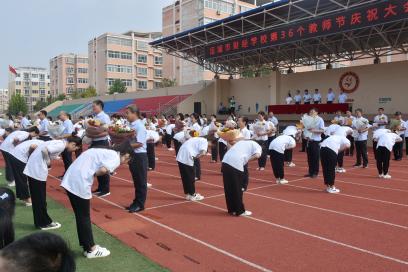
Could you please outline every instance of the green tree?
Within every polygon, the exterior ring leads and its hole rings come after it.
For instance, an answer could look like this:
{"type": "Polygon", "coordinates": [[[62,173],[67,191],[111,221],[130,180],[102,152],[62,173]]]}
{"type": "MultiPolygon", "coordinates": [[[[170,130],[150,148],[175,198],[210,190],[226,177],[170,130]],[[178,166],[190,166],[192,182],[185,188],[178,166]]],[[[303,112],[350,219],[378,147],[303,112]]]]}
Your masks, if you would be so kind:
{"type": "Polygon", "coordinates": [[[36,113],[37,112],[49,105],[46,101],[36,101],[38,102],[34,105],[33,109],[36,113]]]}
{"type": "Polygon", "coordinates": [[[91,86],[90,86],[82,93],[81,94],[81,98],[87,98],[94,97],[98,95],[96,90],[95,87],[91,86]]]}
{"type": "Polygon", "coordinates": [[[125,85],[120,79],[115,79],[112,85],[109,89],[109,94],[121,93],[125,93],[127,91],[127,87],[125,85]]]}
{"type": "Polygon", "coordinates": [[[77,90],[75,90],[75,91],[71,93],[70,97],[73,99],[78,99],[82,97],[82,93],[77,90]]]}
{"type": "Polygon", "coordinates": [[[66,99],[66,95],[64,94],[59,94],[56,98],[55,100],[58,101],[62,101],[66,99]]]}
{"type": "Polygon", "coordinates": [[[9,107],[8,110],[9,114],[14,115],[18,114],[20,112],[24,112],[22,113],[27,114],[28,110],[28,108],[25,100],[24,97],[19,94],[14,94],[10,99],[9,103],[9,107]]]}
{"type": "Polygon", "coordinates": [[[161,87],[163,88],[167,87],[171,87],[176,86],[177,82],[176,79],[173,79],[163,78],[161,82],[161,87]]]}

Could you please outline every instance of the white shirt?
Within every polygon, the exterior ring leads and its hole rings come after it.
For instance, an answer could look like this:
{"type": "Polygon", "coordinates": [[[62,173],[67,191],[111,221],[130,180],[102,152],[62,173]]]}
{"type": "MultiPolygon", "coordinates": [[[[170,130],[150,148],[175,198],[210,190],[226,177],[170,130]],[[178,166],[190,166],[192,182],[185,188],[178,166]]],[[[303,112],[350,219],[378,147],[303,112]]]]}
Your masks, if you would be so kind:
{"type": "Polygon", "coordinates": [[[388,117],[384,114],[379,115],[375,116],[374,121],[375,124],[377,124],[377,128],[379,128],[384,129],[386,126],[388,122],[388,117]]]}
{"type": "MultiPolygon", "coordinates": [[[[324,124],[324,120],[319,116],[317,117],[318,119],[318,123],[316,127],[315,128],[315,129],[320,130],[324,130],[325,126],[324,124]]],[[[320,143],[321,139],[321,134],[320,132],[318,133],[312,133],[312,137],[311,135],[310,140],[315,141],[319,141],[320,143]]]]}
{"type": "Polygon", "coordinates": [[[405,128],[407,128],[407,129],[406,129],[404,134],[405,138],[408,138],[408,125],[408,120],[406,121],[405,122],[405,128]]]}
{"type": "MultiPolygon", "coordinates": [[[[111,124],[111,121],[109,116],[103,111],[99,112],[94,118],[95,120],[99,120],[100,121],[102,125],[107,125],[111,124]]],[[[91,140],[93,141],[98,141],[107,140],[108,138],[108,136],[103,136],[105,137],[95,138],[91,140]]]]}
{"type": "Polygon", "coordinates": [[[41,181],[46,181],[48,174],[48,167],[44,159],[43,160],[42,150],[47,149],[51,159],[56,158],[60,153],[64,151],[66,144],[65,140],[52,140],[43,143],[35,149],[29,158],[23,173],[29,177],[41,181]]]}
{"type": "Polygon", "coordinates": [[[324,140],[320,145],[321,147],[325,147],[329,148],[335,152],[337,155],[339,151],[339,150],[343,150],[349,147],[350,147],[350,142],[346,137],[338,135],[332,135],[324,140]]]}
{"type": "Polygon", "coordinates": [[[285,99],[287,105],[288,103],[288,105],[292,103],[293,99],[291,96],[287,96],[285,99]]]}
{"type": "Polygon", "coordinates": [[[341,93],[338,98],[338,102],[341,103],[345,103],[347,102],[347,98],[348,98],[346,93],[341,93]]]}
{"type": "Polygon", "coordinates": [[[175,136],[174,134],[173,139],[177,140],[178,142],[182,144],[187,140],[186,135],[186,131],[182,130],[182,131],[175,133],[175,136]]]}
{"type": "Polygon", "coordinates": [[[199,132],[201,131],[201,127],[198,123],[194,123],[191,127],[191,129],[192,129],[199,132]]]}
{"type": "Polygon", "coordinates": [[[24,116],[21,120],[21,127],[25,129],[31,126],[31,122],[25,117],[24,116]]]}
{"type": "Polygon", "coordinates": [[[63,122],[64,130],[62,134],[64,135],[67,134],[72,134],[72,133],[74,129],[74,128],[73,124],[71,120],[68,119],[63,122]]]}
{"type": "Polygon", "coordinates": [[[37,147],[43,143],[45,142],[41,140],[33,139],[35,140],[31,140],[25,141],[15,147],[11,154],[13,156],[20,161],[24,163],[27,163],[29,156],[28,152],[29,152],[31,145],[36,145],[37,147]]]}
{"type": "Polygon", "coordinates": [[[321,94],[319,93],[314,93],[313,96],[313,101],[316,102],[320,102],[321,100],[321,94]]]}
{"type": "Polygon", "coordinates": [[[377,143],[377,150],[379,146],[383,146],[385,147],[391,152],[395,143],[403,140],[402,139],[399,135],[398,135],[394,133],[385,133],[380,136],[377,143]]]}
{"type": "Polygon", "coordinates": [[[159,133],[153,130],[146,130],[146,140],[153,141],[154,143],[158,142],[160,138],[159,133]]]}
{"type": "Polygon", "coordinates": [[[301,95],[299,94],[295,95],[294,98],[295,102],[300,103],[302,99],[301,95]]]}
{"type": "Polygon", "coordinates": [[[286,135],[280,135],[271,142],[269,146],[269,150],[274,150],[282,154],[284,154],[284,151],[287,149],[292,149],[296,147],[296,142],[294,138],[290,136],[286,135]]]}
{"type": "Polygon", "coordinates": [[[340,128],[340,125],[336,124],[331,124],[330,126],[326,128],[324,134],[327,136],[329,136],[334,134],[336,130],[340,128]]]}
{"type": "Polygon", "coordinates": [[[334,118],[334,119],[337,123],[339,125],[344,125],[344,117],[340,116],[342,115],[338,116],[336,115],[334,118]]]}
{"type": "Polygon", "coordinates": [[[6,139],[1,143],[0,148],[0,150],[10,153],[14,150],[15,146],[14,143],[15,138],[16,140],[17,138],[18,142],[22,142],[28,138],[30,134],[28,132],[24,131],[15,131],[11,133],[6,137],[6,139]]]}
{"type": "Polygon", "coordinates": [[[90,149],[82,153],[71,165],[65,173],[62,181],[61,186],[71,193],[83,199],[91,199],[92,197],[91,188],[94,181],[94,175],[100,168],[105,167],[109,172],[113,172],[120,164],[120,157],[117,151],[101,148],[90,149]]]}
{"type": "Polygon", "coordinates": [[[169,124],[168,126],[167,124],[165,131],[166,129],[166,134],[171,135],[173,131],[174,127],[175,129],[175,124],[169,124]]]}
{"type": "Polygon", "coordinates": [[[353,130],[350,127],[346,126],[341,126],[339,127],[334,131],[334,135],[337,135],[347,137],[347,135],[353,134],[352,133],[353,130]]]}
{"type": "Polygon", "coordinates": [[[244,128],[240,130],[241,136],[243,139],[247,140],[251,139],[251,133],[245,126],[244,128]]]}
{"type": "Polygon", "coordinates": [[[146,140],[147,134],[146,129],[144,125],[142,120],[138,119],[130,124],[130,127],[135,130],[135,136],[136,142],[142,144],[142,146],[134,149],[134,152],[137,153],[146,153],[146,140]]]}
{"type": "Polygon", "coordinates": [[[277,118],[274,116],[270,117],[268,119],[269,123],[270,122],[276,127],[278,124],[279,123],[277,118]]]}
{"type": "Polygon", "coordinates": [[[208,143],[206,139],[201,137],[193,137],[183,143],[179,150],[176,160],[181,163],[185,164],[186,165],[193,166],[194,164],[194,158],[195,158],[200,154],[208,149],[208,143]]]}
{"type": "Polygon", "coordinates": [[[333,102],[335,99],[335,93],[333,92],[328,92],[327,97],[327,101],[329,102],[333,102]]]}
{"type": "Polygon", "coordinates": [[[40,133],[45,132],[47,132],[42,135],[44,136],[49,136],[48,132],[48,128],[49,122],[47,118],[45,118],[39,122],[40,127],[39,128],[40,133]]]}
{"type": "Polygon", "coordinates": [[[313,97],[309,94],[304,94],[303,97],[304,103],[310,102],[312,98],[313,97]]]}
{"type": "Polygon", "coordinates": [[[268,140],[268,135],[258,136],[257,133],[261,133],[260,134],[268,132],[266,131],[272,129],[273,129],[273,125],[271,122],[267,121],[263,120],[265,121],[259,121],[253,126],[254,130],[254,140],[257,140],[264,141],[268,140]]]}
{"type": "Polygon", "coordinates": [[[257,154],[260,156],[262,152],[262,149],[260,145],[254,141],[250,140],[242,140],[234,144],[226,153],[221,163],[225,163],[242,172],[244,171],[244,167],[248,162],[250,158],[257,154]]]}

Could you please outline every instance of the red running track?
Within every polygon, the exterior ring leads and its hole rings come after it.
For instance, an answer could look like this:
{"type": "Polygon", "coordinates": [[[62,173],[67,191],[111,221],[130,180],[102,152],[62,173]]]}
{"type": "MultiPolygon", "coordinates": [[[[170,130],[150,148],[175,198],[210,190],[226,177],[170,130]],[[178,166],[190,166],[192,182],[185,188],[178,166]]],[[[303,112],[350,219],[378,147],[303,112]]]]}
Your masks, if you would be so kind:
{"type": "MultiPolygon", "coordinates": [[[[275,185],[269,161],[265,172],[255,171],[256,161],[250,164],[250,179],[249,190],[244,195],[245,207],[254,213],[251,217],[233,217],[226,214],[220,164],[210,164],[208,156],[202,159],[202,180],[197,183],[197,191],[206,197],[202,202],[185,202],[173,151],[157,148],[158,159],[156,170],[149,172],[149,181],[154,186],[149,189],[146,210],[139,214],[129,214],[123,208],[133,200],[134,189],[130,174],[126,166],[122,166],[111,180],[111,195],[103,199],[97,198],[92,199],[92,219],[95,224],[154,261],[174,271],[374,271],[408,271],[408,178],[408,161],[391,162],[391,180],[378,179],[372,156],[368,169],[353,169],[354,158],[345,157],[346,174],[337,174],[337,186],[342,192],[337,195],[325,194],[322,177],[315,179],[302,178],[306,171],[305,153],[294,152],[296,167],[285,169],[289,185],[275,185]]],[[[48,184],[48,195],[69,207],[68,200],[57,179],[50,177],[48,184]]],[[[62,162],[55,162],[51,174],[58,177],[62,172],[62,162]]],[[[121,261],[114,251],[111,257],[121,261]]]]}

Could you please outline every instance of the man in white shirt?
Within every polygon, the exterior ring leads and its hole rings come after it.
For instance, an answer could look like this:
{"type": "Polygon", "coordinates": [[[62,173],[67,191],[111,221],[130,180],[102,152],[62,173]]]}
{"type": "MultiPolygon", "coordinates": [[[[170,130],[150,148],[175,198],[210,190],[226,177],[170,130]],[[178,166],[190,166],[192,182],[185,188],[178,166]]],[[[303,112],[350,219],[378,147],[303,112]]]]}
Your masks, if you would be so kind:
{"type": "Polygon", "coordinates": [[[342,90],[338,98],[338,103],[346,103],[348,98],[346,92],[345,94],[342,90]]]}
{"type": "Polygon", "coordinates": [[[322,140],[321,135],[324,131],[325,126],[322,118],[318,114],[318,109],[314,108],[310,110],[309,115],[316,118],[316,124],[314,128],[308,129],[313,135],[308,139],[307,144],[306,153],[307,151],[308,165],[308,174],[305,175],[305,177],[316,178],[319,172],[319,144],[322,140]]]}
{"type": "Polygon", "coordinates": [[[135,130],[135,138],[132,142],[131,145],[134,150],[134,155],[133,153],[131,159],[129,162],[129,169],[131,173],[134,184],[135,190],[135,197],[128,209],[130,213],[140,212],[144,210],[147,193],[147,172],[148,168],[147,155],[147,149],[146,151],[147,144],[146,140],[147,132],[142,120],[139,110],[136,105],[129,105],[126,110],[126,116],[131,128],[135,130]]]}
{"type": "Polygon", "coordinates": [[[32,125],[28,118],[21,112],[19,114],[20,120],[21,118],[20,125],[22,129],[26,129],[30,127],[32,125]]]}
{"type": "Polygon", "coordinates": [[[379,108],[378,111],[378,115],[375,116],[374,119],[373,125],[375,129],[383,129],[387,126],[388,122],[388,118],[387,115],[384,114],[384,108],[379,108]]]}
{"type": "Polygon", "coordinates": [[[314,104],[318,104],[321,103],[321,95],[318,89],[315,89],[315,91],[313,95],[313,100],[314,104]]]}
{"type": "Polygon", "coordinates": [[[362,117],[363,112],[362,109],[356,109],[355,114],[356,112],[356,117],[353,122],[352,127],[355,131],[354,137],[356,150],[356,162],[354,167],[360,167],[367,168],[368,166],[367,140],[368,136],[368,131],[371,126],[366,118],[362,117]]]}
{"type": "Polygon", "coordinates": [[[47,118],[47,111],[43,110],[41,110],[38,115],[39,119],[40,119],[39,126],[40,135],[39,138],[40,139],[44,141],[48,141],[52,139],[51,138],[48,133],[48,128],[49,122],[47,118]]]}
{"type": "Polygon", "coordinates": [[[304,92],[303,98],[304,104],[310,104],[312,99],[312,96],[310,95],[308,90],[306,89],[304,92]]]}
{"type": "Polygon", "coordinates": [[[335,100],[335,94],[332,88],[329,88],[327,95],[327,104],[332,104],[335,100]]]}
{"type": "Polygon", "coordinates": [[[302,98],[301,93],[300,95],[300,90],[298,90],[297,89],[296,94],[294,97],[295,104],[297,105],[301,104],[302,98]]]}
{"type": "MultiPolygon", "coordinates": [[[[400,126],[395,131],[395,133],[403,139],[406,130],[405,123],[402,119],[402,113],[399,111],[397,111],[394,116],[395,120],[399,121],[400,122],[400,126]]],[[[401,161],[403,157],[403,141],[399,141],[397,142],[396,142],[393,148],[394,158],[394,160],[399,161],[401,161]]]]}
{"type": "MultiPolygon", "coordinates": [[[[99,120],[101,124],[105,126],[110,125],[111,121],[108,115],[103,111],[104,107],[104,102],[100,100],[94,100],[92,106],[92,108],[95,116],[94,119],[99,120]]],[[[110,195],[110,178],[109,174],[105,174],[107,175],[97,176],[98,184],[98,188],[93,192],[97,197],[102,197],[110,195]]],[[[93,140],[89,148],[102,147],[109,147],[108,133],[107,131],[100,137],[91,139],[93,140]]]]}

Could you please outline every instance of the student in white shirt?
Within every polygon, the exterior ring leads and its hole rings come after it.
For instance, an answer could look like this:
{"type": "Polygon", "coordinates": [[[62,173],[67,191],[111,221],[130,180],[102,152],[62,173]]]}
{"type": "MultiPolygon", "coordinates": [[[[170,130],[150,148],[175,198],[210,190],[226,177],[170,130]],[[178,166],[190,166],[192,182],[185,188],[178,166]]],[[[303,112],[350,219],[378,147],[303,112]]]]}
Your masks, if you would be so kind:
{"type": "MultiPolygon", "coordinates": [[[[227,151],[228,143],[224,139],[220,138],[218,140],[218,150],[220,161],[222,161],[224,156],[227,151]]],[[[235,129],[237,125],[234,120],[226,120],[224,126],[222,127],[233,129],[235,129]]],[[[218,137],[218,134],[216,134],[216,137],[218,137]]]]}
{"type": "Polygon", "coordinates": [[[165,140],[166,146],[169,151],[173,151],[174,150],[171,146],[171,144],[173,137],[173,129],[175,128],[175,124],[176,123],[172,122],[173,118],[171,115],[169,118],[169,121],[166,127],[165,128],[165,140]]]}
{"type": "Polygon", "coordinates": [[[383,133],[377,140],[377,152],[376,150],[377,155],[376,157],[377,163],[377,169],[379,174],[379,178],[389,179],[392,177],[388,174],[389,168],[389,164],[391,152],[393,148],[394,145],[403,141],[401,137],[395,133],[383,133]]]}
{"type": "Polygon", "coordinates": [[[387,126],[388,122],[388,118],[387,115],[384,114],[384,108],[379,108],[378,111],[378,116],[377,114],[374,118],[373,127],[377,129],[383,129],[387,126]]]}
{"type": "Polygon", "coordinates": [[[52,221],[47,212],[46,191],[46,181],[48,177],[48,169],[51,164],[51,160],[57,158],[65,148],[72,152],[76,150],[82,143],[82,140],[78,137],[72,136],[64,140],[55,140],[47,141],[37,147],[28,159],[26,166],[23,172],[27,177],[28,179],[32,202],[32,207],[35,227],[44,230],[60,228],[61,224],[52,221]]]}
{"type": "Polygon", "coordinates": [[[315,93],[313,95],[313,100],[314,104],[318,104],[321,103],[321,95],[318,89],[315,89],[315,93]]]}
{"type": "Polygon", "coordinates": [[[32,126],[31,122],[30,121],[27,117],[29,115],[25,116],[22,114],[24,113],[20,113],[21,117],[21,127],[22,129],[26,129],[30,127],[31,126],[32,126]]]}
{"type": "Polygon", "coordinates": [[[335,169],[337,164],[337,159],[338,153],[350,147],[350,142],[345,136],[335,135],[331,135],[320,144],[320,156],[324,181],[324,184],[327,186],[326,191],[329,193],[338,193],[341,191],[334,186],[336,173],[335,169]]]}
{"type": "MultiPolygon", "coordinates": [[[[248,123],[249,121],[247,117],[243,116],[242,116],[238,118],[238,125],[240,132],[240,138],[243,140],[250,140],[251,138],[251,133],[248,128],[248,123]]],[[[248,164],[244,165],[244,172],[245,176],[243,189],[244,189],[246,192],[249,181],[249,177],[248,164]]]]}
{"type": "MultiPolygon", "coordinates": [[[[95,100],[92,105],[92,109],[95,115],[94,119],[100,121],[101,125],[108,126],[111,122],[110,117],[103,111],[104,107],[104,102],[100,100],[95,100]]],[[[108,175],[97,176],[98,185],[97,189],[93,192],[97,197],[102,197],[110,195],[110,176],[108,175]]],[[[97,138],[93,138],[91,144],[89,148],[105,147],[109,147],[109,141],[108,134],[107,130],[103,133],[97,138]]]]}
{"type": "MultiPolygon", "coordinates": [[[[353,157],[354,153],[355,144],[354,143],[354,138],[352,134],[351,134],[347,136],[347,139],[349,139],[351,146],[350,144],[350,148],[345,151],[345,155],[353,157]]],[[[347,112],[346,110],[346,116],[344,117],[344,121],[343,121],[345,126],[352,127],[352,124],[355,118],[352,114],[352,112],[348,110],[347,112]]]]}
{"type": "Polygon", "coordinates": [[[26,206],[31,206],[31,201],[27,178],[23,172],[25,168],[27,162],[30,155],[35,149],[39,145],[44,141],[35,139],[33,140],[27,140],[17,145],[11,153],[11,158],[13,173],[16,185],[16,194],[17,198],[23,201],[26,206]]]}
{"type": "Polygon", "coordinates": [[[327,95],[327,104],[332,104],[335,100],[335,94],[332,88],[329,88],[327,95]]]}
{"type": "Polygon", "coordinates": [[[157,131],[156,131],[152,129],[147,129],[146,132],[146,150],[148,161],[148,170],[151,171],[155,169],[155,144],[160,140],[160,136],[157,131]]]}
{"type": "Polygon", "coordinates": [[[126,110],[126,115],[131,127],[135,132],[135,139],[132,139],[131,144],[132,148],[134,148],[134,153],[133,153],[129,162],[129,169],[131,173],[134,184],[135,190],[135,197],[128,209],[130,213],[138,212],[143,211],[145,207],[145,203],[147,195],[147,173],[148,167],[147,156],[147,152],[146,148],[147,144],[146,140],[147,134],[145,126],[140,118],[140,114],[139,110],[136,105],[129,105],[126,110]]]}
{"type": "MultiPolygon", "coordinates": [[[[346,171],[344,167],[344,156],[345,152],[346,151],[342,150],[338,152],[337,161],[336,173],[345,173],[346,171]]],[[[353,131],[350,127],[346,126],[340,126],[330,135],[337,135],[347,137],[345,138],[349,139],[348,136],[350,136],[353,132],[353,131]]],[[[348,149],[345,150],[349,150],[349,147],[348,149]]]]}
{"type": "Polygon", "coordinates": [[[268,135],[267,146],[268,147],[271,142],[276,138],[276,132],[278,129],[277,127],[279,122],[277,118],[275,117],[273,112],[269,112],[268,115],[268,120],[267,120],[270,124],[272,128],[269,133],[268,135]]]}
{"type": "Polygon", "coordinates": [[[210,116],[210,122],[209,126],[208,139],[211,145],[211,158],[210,163],[216,163],[218,159],[218,138],[216,137],[216,133],[218,129],[217,123],[217,119],[215,114],[214,114],[210,116]]]}
{"type": "Polygon", "coordinates": [[[174,129],[173,130],[174,134],[173,138],[173,142],[176,155],[177,156],[179,150],[182,144],[186,140],[185,137],[186,124],[185,123],[185,116],[181,113],[179,113],[176,117],[176,125],[174,129]]]}
{"type": "Polygon", "coordinates": [[[301,104],[302,98],[301,93],[300,95],[300,90],[298,90],[297,89],[296,94],[294,97],[295,104],[297,105],[301,104]]]}
{"type": "MultiPolygon", "coordinates": [[[[394,132],[398,135],[403,139],[404,139],[404,135],[406,130],[405,123],[402,119],[402,113],[398,111],[397,111],[394,116],[395,120],[396,120],[400,122],[400,125],[394,132]]],[[[399,140],[394,146],[393,148],[394,160],[399,161],[401,161],[403,157],[403,141],[399,142],[399,140]]]]}
{"type": "Polygon", "coordinates": [[[314,108],[310,110],[309,115],[316,118],[315,127],[308,130],[312,133],[312,136],[308,139],[307,144],[306,153],[307,151],[308,167],[308,174],[305,175],[305,177],[316,178],[319,172],[319,144],[322,140],[321,135],[324,131],[324,122],[322,118],[318,114],[318,109],[314,108]]]}
{"type": "Polygon", "coordinates": [[[284,134],[279,136],[272,141],[269,146],[270,155],[270,159],[273,172],[276,179],[276,184],[285,184],[289,182],[284,178],[284,156],[285,150],[292,149],[296,147],[296,142],[293,135],[289,136],[284,134]]]}
{"type": "MultiPolygon", "coordinates": [[[[283,130],[283,134],[286,135],[290,136],[292,135],[295,139],[295,141],[298,141],[300,138],[301,134],[301,130],[298,130],[296,126],[288,126],[283,130]]],[[[284,161],[288,167],[295,167],[296,165],[297,164],[293,163],[293,149],[286,149],[284,152],[284,161]]]]}
{"type": "Polygon", "coordinates": [[[304,104],[310,104],[312,99],[312,96],[310,95],[308,90],[306,89],[304,92],[303,98],[304,104]]]}
{"type": "Polygon", "coordinates": [[[361,115],[363,114],[362,109],[356,109],[355,114],[356,112],[356,117],[353,121],[352,127],[355,132],[354,138],[356,150],[356,162],[354,167],[360,167],[367,168],[368,166],[367,139],[368,137],[368,131],[371,126],[367,120],[361,115]]]}
{"type": "MultiPolygon", "coordinates": [[[[190,134],[191,138],[182,144],[178,153],[176,159],[178,163],[180,174],[182,180],[184,193],[187,200],[195,201],[199,201],[204,199],[204,197],[197,193],[195,187],[195,173],[194,160],[206,154],[208,147],[208,143],[206,139],[198,136],[199,135],[191,135],[190,134]]],[[[193,131],[190,132],[193,134],[193,131]]]]}
{"type": "Polygon", "coordinates": [[[13,187],[15,186],[15,182],[13,172],[12,155],[11,155],[15,147],[20,143],[28,139],[39,136],[39,131],[37,127],[31,127],[25,131],[21,130],[12,132],[7,136],[1,144],[0,147],[5,163],[5,167],[6,181],[8,182],[8,186],[13,187]]]}
{"type": "Polygon", "coordinates": [[[48,112],[44,110],[40,110],[38,116],[39,120],[40,118],[39,127],[40,134],[39,139],[40,139],[44,141],[48,141],[52,139],[51,138],[48,133],[48,129],[49,121],[47,117],[48,112]]]}
{"type": "Polygon", "coordinates": [[[130,155],[133,151],[128,142],[110,149],[108,148],[101,148],[89,149],[74,161],[66,172],[62,181],[61,185],[66,191],[75,215],[77,232],[79,243],[82,247],[84,251],[84,256],[90,258],[107,257],[111,252],[107,249],[95,244],[93,236],[90,214],[90,201],[92,197],[91,187],[94,181],[94,176],[98,176],[113,173],[116,168],[121,164],[129,160],[130,155]]]}
{"type": "Polygon", "coordinates": [[[247,165],[249,161],[254,160],[260,157],[262,152],[261,146],[252,140],[242,140],[235,143],[226,153],[222,162],[222,169],[224,188],[228,213],[237,216],[248,216],[252,214],[250,211],[246,211],[243,202],[243,192],[246,185],[247,176],[244,169],[245,165],[247,165]]]}
{"type": "Polygon", "coordinates": [[[346,103],[348,98],[346,92],[345,94],[342,90],[338,98],[338,103],[346,103]]]}
{"type": "Polygon", "coordinates": [[[254,126],[255,130],[253,139],[262,147],[262,154],[260,158],[258,160],[258,166],[257,170],[262,171],[265,169],[267,159],[268,149],[267,143],[268,139],[268,134],[272,133],[275,129],[271,123],[265,120],[266,115],[265,112],[261,111],[258,114],[258,121],[254,126]]]}
{"type": "MultiPolygon", "coordinates": [[[[63,122],[64,130],[61,136],[56,139],[65,139],[71,136],[74,130],[74,126],[67,113],[63,111],[61,111],[59,115],[59,119],[63,122]]],[[[61,153],[61,155],[63,162],[65,171],[67,170],[72,163],[72,152],[67,152],[69,151],[65,150],[61,153]]],[[[63,175],[59,177],[60,178],[64,177],[63,176],[63,175]]]]}

